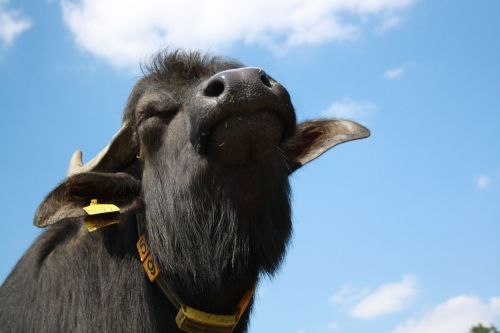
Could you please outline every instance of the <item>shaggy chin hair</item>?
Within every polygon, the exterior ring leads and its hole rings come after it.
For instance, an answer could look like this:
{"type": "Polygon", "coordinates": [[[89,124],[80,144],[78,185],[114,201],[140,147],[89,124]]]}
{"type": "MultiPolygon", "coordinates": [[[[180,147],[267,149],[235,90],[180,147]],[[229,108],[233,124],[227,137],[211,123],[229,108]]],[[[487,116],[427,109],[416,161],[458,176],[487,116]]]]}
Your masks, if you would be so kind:
{"type": "Polygon", "coordinates": [[[260,271],[271,275],[275,272],[286,252],[286,246],[291,233],[290,192],[287,174],[281,157],[272,155],[258,166],[250,175],[246,174],[242,177],[253,177],[254,187],[243,191],[258,191],[257,209],[242,210],[236,191],[241,192],[240,188],[227,185],[236,183],[232,180],[242,176],[226,171],[220,174],[217,169],[202,163],[184,163],[178,160],[176,164],[169,163],[164,159],[155,159],[151,168],[145,167],[142,182],[146,205],[145,216],[147,232],[151,247],[154,253],[158,253],[158,260],[162,274],[175,289],[188,290],[193,294],[182,295],[184,301],[202,299],[206,302],[199,307],[227,304],[221,295],[230,294],[241,296],[244,290],[239,289],[256,282],[260,271]]]}

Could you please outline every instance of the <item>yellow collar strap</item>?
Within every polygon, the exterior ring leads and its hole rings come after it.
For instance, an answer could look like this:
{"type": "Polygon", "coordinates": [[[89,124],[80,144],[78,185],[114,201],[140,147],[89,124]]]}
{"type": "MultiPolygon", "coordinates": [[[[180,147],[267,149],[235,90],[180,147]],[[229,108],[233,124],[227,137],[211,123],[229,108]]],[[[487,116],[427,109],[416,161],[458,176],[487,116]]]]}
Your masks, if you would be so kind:
{"type": "Polygon", "coordinates": [[[151,282],[156,282],[162,291],[173,305],[179,310],[175,320],[180,330],[190,333],[231,333],[236,326],[239,320],[246,310],[252,298],[254,291],[255,285],[245,293],[237,306],[236,312],[231,315],[222,315],[207,313],[190,307],[184,304],[172,289],[158,277],[160,271],[152,255],[144,234],[142,234],[137,243],[137,249],[144,269],[148,277],[151,282]]]}

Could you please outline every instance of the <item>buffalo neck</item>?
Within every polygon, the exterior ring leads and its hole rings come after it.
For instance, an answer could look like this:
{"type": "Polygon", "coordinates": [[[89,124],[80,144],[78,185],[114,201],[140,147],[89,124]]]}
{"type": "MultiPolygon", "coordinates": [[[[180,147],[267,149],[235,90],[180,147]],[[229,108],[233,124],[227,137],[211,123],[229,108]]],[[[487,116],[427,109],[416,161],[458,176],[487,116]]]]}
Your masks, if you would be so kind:
{"type": "Polygon", "coordinates": [[[283,257],[290,232],[289,186],[286,177],[281,177],[281,182],[270,182],[266,179],[264,170],[252,170],[248,172],[229,172],[222,170],[211,171],[185,169],[178,173],[174,170],[166,168],[149,170],[145,168],[143,179],[143,192],[145,203],[145,214],[137,216],[144,219],[145,230],[152,250],[160,268],[161,279],[170,285],[186,304],[206,312],[231,314],[242,296],[257,280],[260,272],[272,273],[276,268],[283,257]]]}

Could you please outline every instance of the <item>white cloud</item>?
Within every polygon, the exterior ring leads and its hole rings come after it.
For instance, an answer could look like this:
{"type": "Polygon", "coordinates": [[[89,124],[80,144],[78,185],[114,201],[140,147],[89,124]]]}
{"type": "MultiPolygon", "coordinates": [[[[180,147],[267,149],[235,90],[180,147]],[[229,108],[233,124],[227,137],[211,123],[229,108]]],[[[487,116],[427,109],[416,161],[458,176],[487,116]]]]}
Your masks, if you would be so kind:
{"type": "Polygon", "coordinates": [[[494,297],[490,299],[488,303],[483,303],[481,299],[475,296],[466,295],[462,295],[451,298],[435,307],[421,316],[419,319],[411,318],[406,322],[397,326],[392,333],[463,333],[468,331],[471,327],[480,323],[487,325],[497,322],[500,318],[500,297],[494,297]]]}
{"type": "Polygon", "coordinates": [[[350,285],[344,285],[338,292],[331,296],[330,303],[337,305],[350,305],[358,301],[362,298],[368,294],[369,290],[365,288],[363,289],[357,288],[350,285]]]}
{"type": "Polygon", "coordinates": [[[491,178],[487,176],[483,175],[480,176],[476,178],[476,188],[479,190],[484,190],[488,188],[491,182],[491,178]]]}
{"type": "Polygon", "coordinates": [[[385,18],[382,22],[378,28],[379,33],[385,33],[390,30],[400,27],[402,23],[402,19],[400,17],[396,16],[390,16],[392,17],[385,18]]]}
{"type": "Polygon", "coordinates": [[[394,16],[412,6],[416,0],[267,0],[218,0],[214,1],[188,0],[178,2],[163,0],[60,0],[62,5],[64,20],[74,35],[78,45],[88,51],[107,60],[117,66],[136,66],[143,57],[163,47],[168,46],[220,51],[239,42],[263,46],[278,52],[282,52],[294,47],[306,45],[317,45],[329,42],[356,39],[373,20],[378,20],[390,17],[382,25],[387,30],[395,25],[394,16]]]}
{"type": "Polygon", "coordinates": [[[326,111],[322,113],[323,116],[328,117],[342,118],[357,119],[365,118],[373,113],[377,110],[376,106],[372,103],[367,101],[357,101],[350,98],[345,98],[331,104],[331,105],[326,111]]]}
{"type": "Polygon", "coordinates": [[[23,16],[19,11],[6,9],[5,6],[8,2],[5,0],[0,0],[0,43],[6,46],[10,46],[19,35],[28,29],[32,26],[31,20],[23,16]]]}
{"type": "Polygon", "coordinates": [[[412,275],[406,275],[400,282],[385,284],[380,286],[376,290],[365,297],[351,309],[351,316],[361,319],[369,319],[381,316],[387,314],[401,311],[414,297],[417,291],[417,278],[412,275]]]}
{"type": "Polygon", "coordinates": [[[401,76],[405,73],[405,68],[401,67],[396,67],[398,68],[393,68],[385,71],[384,73],[384,77],[387,79],[392,80],[397,78],[401,76]]]}

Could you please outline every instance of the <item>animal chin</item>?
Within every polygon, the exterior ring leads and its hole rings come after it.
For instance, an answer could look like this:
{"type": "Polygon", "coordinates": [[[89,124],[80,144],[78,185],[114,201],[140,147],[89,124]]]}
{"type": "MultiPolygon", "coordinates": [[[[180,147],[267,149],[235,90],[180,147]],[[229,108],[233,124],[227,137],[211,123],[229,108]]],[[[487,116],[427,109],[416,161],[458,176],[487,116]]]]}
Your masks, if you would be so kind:
{"type": "Polygon", "coordinates": [[[284,130],[284,124],[281,118],[276,112],[264,111],[250,112],[228,117],[218,122],[212,129],[208,139],[208,154],[213,156],[225,163],[231,165],[243,165],[258,161],[266,156],[274,150],[280,143],[282,139],[284,130]]]}

